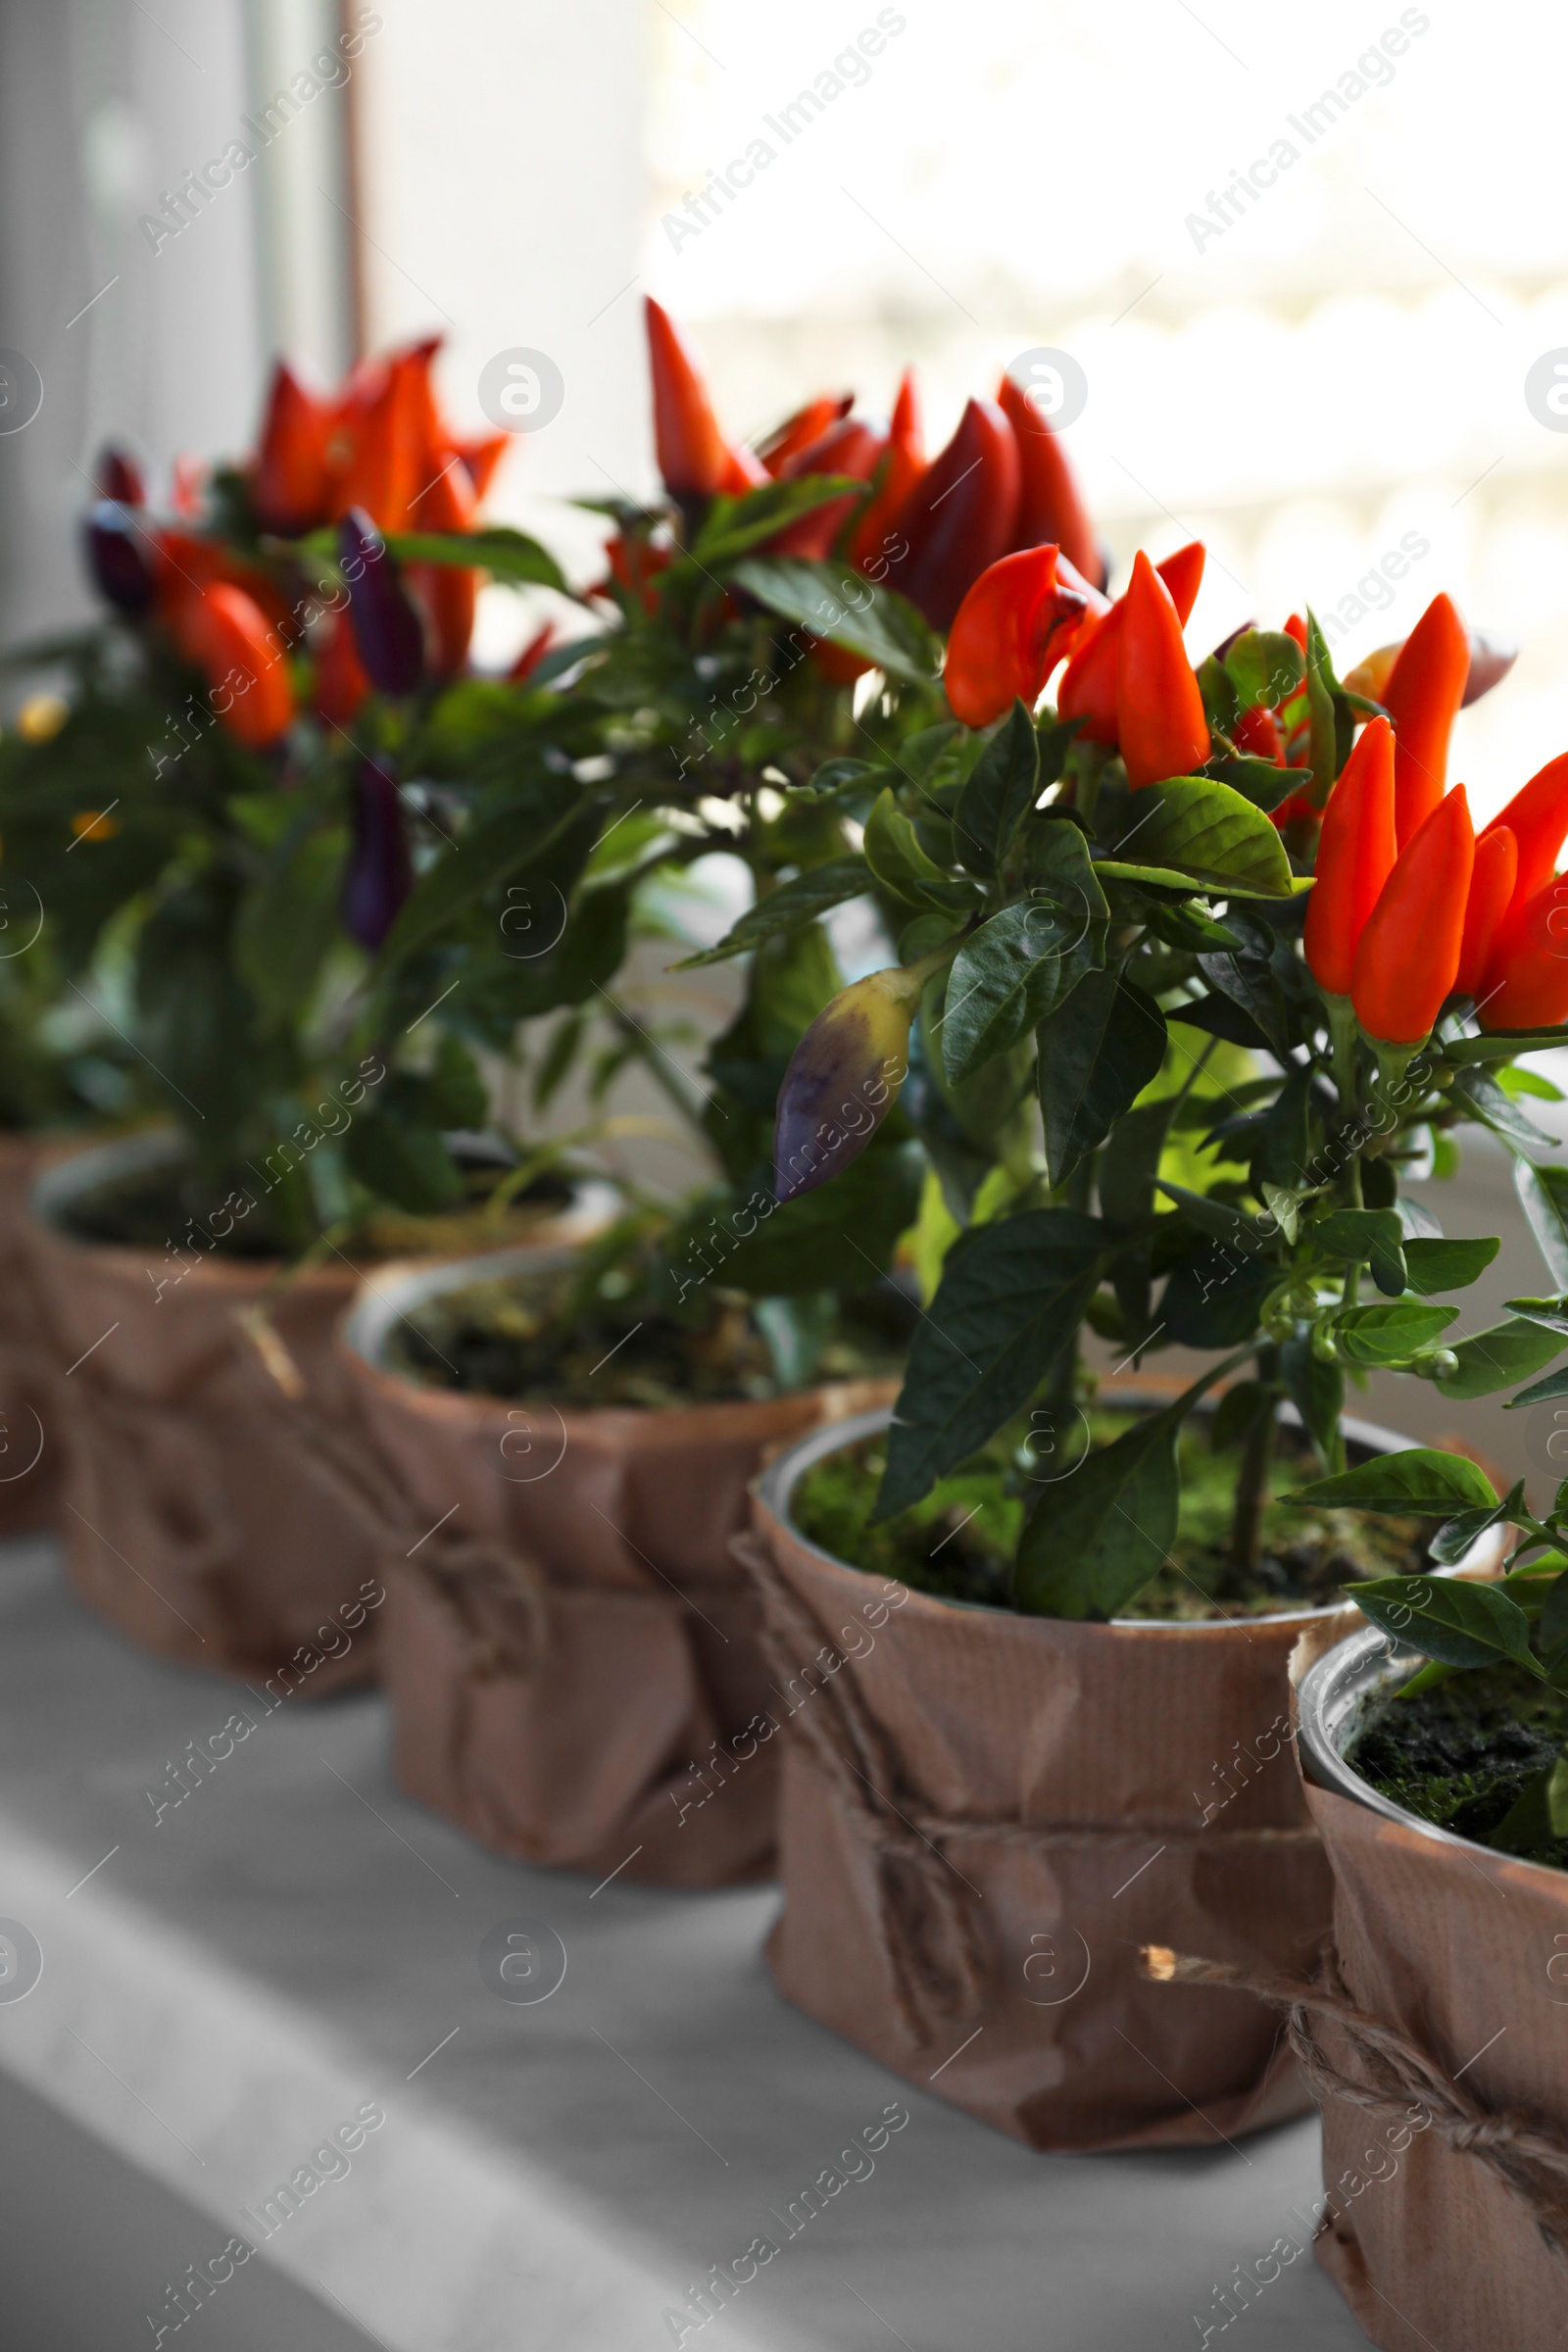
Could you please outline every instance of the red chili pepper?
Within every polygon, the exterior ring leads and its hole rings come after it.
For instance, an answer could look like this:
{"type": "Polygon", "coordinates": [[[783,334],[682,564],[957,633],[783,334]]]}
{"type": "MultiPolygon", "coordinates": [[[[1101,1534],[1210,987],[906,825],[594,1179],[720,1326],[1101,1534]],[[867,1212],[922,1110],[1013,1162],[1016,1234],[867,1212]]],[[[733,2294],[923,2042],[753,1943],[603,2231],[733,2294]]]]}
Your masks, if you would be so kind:
{"type": "Polygon", "coordinates": [[[1518,911],[1554,878],[1558,857],[1568,834],[1568,753],[1546,763],[1511,800],[1480,836],[1483,842],[1494,832],[1505,827],[1516,839],[1518,858],[1517,876],[1509,912],[1518,911]]]}
{"type": "Polygon", "coordinates": [[[1263,759],[1280,765],[1284,764],[1283,745],[1274,711],[1265,706],[1257,706],[1243,712],[1232,730],[1232,739],[1239,753],[1249,757],[1263,759]]]}
{"type": "Polygon", "coordinates": [[[1399,651],[1380,699],[1394,722],[1396,741],[1396,827],[1401,847],[1413,837],[1442,800],[1446,786],[1449,732],[1465,692],[1470,661],[1469,638],[1454,605],[1442,593],[1431,604],[1399,651]]]}
{"type": "Polygon", "coordinates": [[[887,445],[879,465],[871,496],[851,536],[848,550],[852,564],[879,579],[898,548],[897,519],[926,468],[922,423],[912,369],[905,371],[893,411],[887,445]]]}
{"type": "Polygon", "coordinates": [[[854,394],[840,396],[818,396],[794,413],[759,445],[756,453],[769,475],[777,478],[786,472],[790,460],[816,441],[836,423],[848,416],[854,405],[854,394]]]}
{"type": "MultiPolygon", "coordinates": [[[[1474,836],[1464,787],[1458,786],[1443,800],[1400,852],[1363,932],[1354,957],[1350,993],[1358,1022],[1371,1038],[1394,1044],[1418,1044],[1429,1035],[1446,999],[1452,993],[1459,963],[1474,858],[1474,836]]],[[[1396,815],[1397,820],[1397,746],[1396,752],[1396,815]]]]}
{"type": "Polygon", "coordinates": [[[1494,824],[1477,841],[1457,972],[1454,983],[1456,992],[1478,998],[1483,992],[1483,980],[1515,891],[1518,866],[1518,846],[1514,835],[1504,826],[1494,824]]]}
{"type": "Polygon", "coordinates": [[[509,683],[523,683],[529,678],[551,649],[556,637],[556,628],[554,622],[546,621],[526,643],[507,672],[509,683]]]}
{"type": "Polygon", "coordinates": [[[237,587],[260,609],[270,626],[285,645],[293,644],[299,633],[298,613],[272,581],[263,572],[236,560],[222,543],[166,525],[151,532],[151,551],[154,578],[154,606],[158,617],[177,640],[179,614],[186,602],[212,585],[222,583],[237,587]]]}
{"type": "Polygon", "coordinates": [[[640,603],[648,613],[658,610],[659,592],[655,584],[659,574],[669,568],[674,560],[673,552],[668,548],[641,540],[629,541],[618,531],[607,541],[604,551],[610,566],[609,575],[591,593],[609,596],[612,581],[640,603]]]}
{"type": "Polygon", "coordinates": [[[645,297],[653,391],[656,449],[661,474],[672,498],[708,499],[720,494],[736,494],[770,479],[764,466],[749,451],[731,449],[724,439],[704,381],[681,332],[659,302],[645,297]]]}
{"type": "Polygon", "coordinates": [[[1019,494],[1020,463],[1016,437],[1004,414],[993,402],[970,399],[952,440],[915,485],[897,518],[897,532],[906,545],[888,564],[888,583],[915,604],[933,628],[948,630],[968,588],[1007,548],[1019,494]]]}
{"type": "Polygon", "coordinates": [[[1502,941],[1494,947],[1477,1000],[1477,1015],[1484,1030],[1524,1030],[1556,1026],[1568,1018],[1568,882],[1554,878],[1506,923],[1502,941]]]}
{"type": "Polygon", "coordinates": [[[284,362],[275,367],[251,480],[252,502],[262,529],[285,537],[298,537],[326,520],[330,497],[328,450],[331,411],[301,384],[284,362]]]}
{"type": "Polygon", "coordinates": [[[343,729],[349,728],[371,688],[359,657],[352,626],[346,608],[331,612],[324,625],[316,661],[314,701],[317,711],[328,725],[343,729]]]}
{"type": "Polygon", "coordinates": [[[948,640],[944,681],[951,710],[963,724],[976,729],[991,723],[1019,698],[1032,708],[1086,609],[1086,599],[1058,577],[1059,550],[1051,544],[1017,551],[995,564],[970,587],[956,617],[948,640]]]}
{"type": "Polygon", "coordinates": [[[1058,545],[1073,566],[1097,587],[1103,588],[1107,570],[1102,553],[1060,440],[1037,408],[1009,377],[1004,374],[996,397],[1013,428],[1019,447],[1021,466],[1020,498],[1011,540],[1014,550],[1051,542],[1058,545]]]}
{"type": "MultiPolygon", "coordinates": [[[[870,481],[886,445],[886,438],[864,421],[846,417],[791,458],[780,470],[780,478],[795,479],[813,475],[841,475],[860,481],[870,481]]],[[[802,517],[767,543],[768,552],[818,561],[827,559],[843,526],[859,502],[852,491],[802,517]]]]}
{"type": "Polygon", "coordinates": [[[1304,655],[1307,648],[1307,630],[1305,620],[1300,614],[1292,613],[1287,619],[1284,625],[1285,633],[1293,638],[1304,655]]]}
{"type": "Polygon", "coordinates": [[[1200,692],[1184,647],[1181,620],[1171,594],[1148,558],[1139,551],[1126,596],[1118,658],[1117,719],[1119,745],[1130,787],[1135,790],[1167,778],[1190,773],[1209,758],[1210,736],[1200,692]]]}
{"type": "Polygon", "coordinates": [[[181,650],[204,671],[220,720],[235,739],[254,750],[272,744],[286,729],[294,716],[294,700],[281,642],[270,628],[260,607],[240,589],[220,581],[185,601],[178,615],[177,634],[181,650]]]}
{"type": "MultiPolygon", "coordinates": [[[[466,566],[413,563],[408,566],[408,580],[424,612],[430,667],[436,677],[450,678],[460,673],[466,664],[475,617],[479,571],[466,566]]],[[[466,534],[472,528],[475,501],[458,454],[449,451],[446,462],[416,501],[410,520],[416,530],[446,534],[466,534]]]]}
{"type": "Polygon", "coordinates": [[[1315,864],[1315,878],[1306,908],[1304,950],[1309,968],[1327,995],[1343,998],[1350,993],[1355,951],[1396,860],[1395,812],[1395,742],[1388,719],[1378,717],[1362,733],[1332,789],[1323,815],[1315,864]]]}
{"type": "MultiPolygon", "coordinates": [[[[1114,748],[1118,742],[1116,705],[1120,638],[1125,616],[1125,595],[1114,602],[1097,623],[1085,623],[1075,643],[1057,694],[1058,716],[1082,718],[1081,737],[1114,748]]],[[[1171,594],[1181,623],[1185,625],[1196,600],[1205,562],[1205,550],[1200,542],[1192,542],[1178,550],[1154,567],[1171,594]]]]}

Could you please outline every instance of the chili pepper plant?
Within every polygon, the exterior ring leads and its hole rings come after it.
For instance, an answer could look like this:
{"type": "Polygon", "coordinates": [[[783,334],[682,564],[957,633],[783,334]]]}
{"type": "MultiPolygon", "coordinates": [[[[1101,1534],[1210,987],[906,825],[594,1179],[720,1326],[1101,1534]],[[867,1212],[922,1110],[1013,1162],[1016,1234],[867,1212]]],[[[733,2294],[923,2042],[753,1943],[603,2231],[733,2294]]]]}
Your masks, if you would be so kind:
{"type": "MultiPolygon", "coordinates": [[[[930,1290],[887,1437],[818,1468],[796,1499],[801,1525],[828,1548],[942,1592],[1069,1619],[1196,1612],[1160,1587],[1198,1580],[1205,1605],[1297,1606],[1429,1561],[1424,1537],[1452,1511],[1414,1482],[1394,1524],[1344,1515],[1384,1491],[1378,1466],[1346,1472],[1347,1391],[1376,1367],[1423,1378],[1455,1402],[1531,1382],[1568,1344],[1563,1300],[1515,1300],[1503,1322],[1466,1333],[1456,1299],[1496,1254],[1494,1237],[1448,1237],[1410,1180],[1453,1169],[1459,1128],[1488,1128],[1516,1155],[1521,1195],[1558,1282],[1568,1286],[1568,1197],[1519,1098],[1553,1091],[1517,1059],[1568,1040],[1568,967],[1552,930],[1556,859],[1568,831],[1568,758],[1551,761],[1476,839],[1463,785],[1447,788],[1447,738],[1456,710],[1506,666],[1440,596],[1410,637],[1341,681],[1312,615],[1237,633],[1195,668],[1182,638],[1203,559],[1194,546],[1154,566],[1140,553],[1123,595],[1085,607],[1050,546],[1004,558],[975,583],[955,615],[945,657],[949,717],[890,759],[836,763],[811,787],[862,810],[865,882],[900,905],[899,960],[834,999],[796,1051],[778,1100],[776,1161],[780,1199],[832,1200],[878,1137],[909,1096],[930,1167],[912,1251],[930,1290]],[[1177,1345],[1210,1360],[1152,1409],[1115,1417],[1085,1357],[1086,1332],[1140,1370],[1177,1345]],[[1332,1522],[1292,1495],[1311,1479],[1313,1455],[1340,1512],[1332,1522]]],[[[760,904],[745,933],[788,937],[811,919],[808,870],[760,904]]],[[[1435,1612],[1477,1610],[1522,1629],[1515,1601],[1421,1585],[1435,1612]]],[[[1568,1393],[1561,1373],[1514,1401],[1568,1393]]],[[[1454,1464],[1467,1503],[1480,1474],[1454,1464]]],[[[1457,1557],[1450,1526],[1434,1556],[1457,1557]]]]}

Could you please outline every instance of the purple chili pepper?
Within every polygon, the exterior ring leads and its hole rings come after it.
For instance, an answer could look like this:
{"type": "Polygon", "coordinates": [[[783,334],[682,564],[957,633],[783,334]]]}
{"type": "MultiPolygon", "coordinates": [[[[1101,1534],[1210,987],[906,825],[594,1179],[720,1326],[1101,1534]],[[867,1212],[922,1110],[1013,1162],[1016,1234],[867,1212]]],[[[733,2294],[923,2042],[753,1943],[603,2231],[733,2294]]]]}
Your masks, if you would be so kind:
{"type": "Polygon", "coordinates": [[[362,665],[375,688],[390,696],[412,694],[422,676],[424,652],[423,628],[419,613],[404,588],[394,561],[373,521],[362,508],[349,509],[339,525],[339,563],[350,589],[349,616],[362,665]]]}
{"type": "Polygon", "coordinates": [[[99,497],[134,508],[145,506],[145,491],[142,474],[134,459],[116,445],[105,445],[99,457],[96,472],[96,486],[99,497]]]}
{"type": "Polygon", "coordinates": [[[413,886],[413,867],[399,793],[393,779],[381,765],[368,758],[361,760],[356,776],[352,844],[342,885],[340,907],[345,930],[369,953],[379,950],[413,886]]]}
{"type": "Polygon", "coordinates": [[[145,535],[126,504],[104,498],[91,504],[82,520],[83,541],[88,566],[99,591],[108,602],[126,613],[145,611],[153,600],[153,574],[142,546],[145,535]]]}

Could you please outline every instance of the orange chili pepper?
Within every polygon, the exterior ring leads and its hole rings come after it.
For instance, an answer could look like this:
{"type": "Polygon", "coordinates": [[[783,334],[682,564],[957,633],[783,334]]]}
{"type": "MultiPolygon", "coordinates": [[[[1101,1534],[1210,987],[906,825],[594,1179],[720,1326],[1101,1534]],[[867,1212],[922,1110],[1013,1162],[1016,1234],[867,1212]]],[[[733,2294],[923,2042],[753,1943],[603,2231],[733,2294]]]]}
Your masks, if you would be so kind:
{"type": "Polygon", "coordinates": [[[1506,828],[1517,843],[1518,868],[1509,911],[1519,910],[1554,878],[1558,857],[1568,834],[1568,753],[1551,760],[1523,786],[1481,836],[1483,843],[1493,832],[1506,828]]]}
{"type": "Polygon", "coordinates": [[[1077,570],[1097,587],[1103,588],[1106,572],[1103,555],[1061,442],[1038,409],[1007,375],[1004,376],[997,395],[998,403],[1008,417],[1018,441],[1021,465],[1020,498],[1011,540],[1014,550],[1049,543],[1056,543],[1077,570]]]}
{"type": "Polygon", "coordinates": [[[513,444],[513,435],[503,432],[470,439],[460,439],[454,444],[471,482],[476,502],[483,500],[501,462],[513,444]]]}
{"type": "Polygon", "coordinates": [[[327,519],[330,495],[328,448],[332,412],[302,385],[281,359],[275,368],[251,478],[252,503],[262,529],[285,537],[298,537],[327,519]]]}
{"type": "Polygon", "coordinates": [[[286,730],[294,715],[294,700],[281,642],[270,629],[261,609],[240,588],[219,581],[186,601],[179,612],[177,634],[181,649],[205,673],[217,714],[227,731],[246,747],[259,750],[272,743],[286,730]]]}
{"type": "Polygon", "coordinates": [[[672,498],[708,499],[722,493],[735,494],[770,479],[765,467],[750,451],[732,449],[725,441],[701,373],[680,330],[659,303],[650,297],[644,299],[653,391],[656,449],[661,474],[672,498]]]}
{"type": "Polygon", "coordinates": [[[1323,813],[1315,865],[1315,878],[1305,913],[1304,950],[1309,968],[1327,995],[1343,998],[1350,993],[1355,951],[1396,860],[1395,812],[1395,743],[1389,720],[1379,717],[1363,731],[1333,787],[1323,813]]]}
{"type": "MultiPolygon", "coordinates": [[[[460,673],[466,664],[474,622],[479,573],[476,568],[411,562],[406,577],[424,612],[430,667],[437,677],[450,678],[460,673]]],[[[472,528],[475,500],[458,454],[449,451],[445,464],[416,501],[411,519],[414,529],[445,534],[466,533],[472,528]]]]}
{"type": "MultiPolygon", "coordinates": [[[[1116,708],[1120,638],[1124,620],[1125,593],[1097,621],[1085,621],[1074,644],[1057,695],[1058,716],[1083,718],[1082,738],[1115,747],[1118,741],[1116,708]]],[[[1193,541],[1154,566],[1171,594],[1181,623],[1185,625],[1195,603],[1204,567],[1205,551],[1201,543],[1193,541]]]]}
{"type": "Polygon", "coordinates": [[[899,546],[895,523],[926,468],[922,422],[912,369],[904,371],[891,418],[888,440],[875,476],[871,496],[848,542],[850,560],[857,568],[879,577],[899,546]]]}
{"type": "Polygon", "coordinates": [[[1477,1015],[1484,1030],[1524,1030],[1560,1025],[1568,1016],[1568,884],[1554,878],[1507,923],[1503,939],[1494,950],[1477,1002],[1477,1015]]]}
{"type": "Polygon", "coordinates": [[[1245,756],[1263,759],[1280,765],[1284,764],[1283,745],[1274,711],[1265,706],[1257,706],[1243,712],[1231,732],[1237,751],[1245,756]]]}
{"type": "Polygon", "coordinates": [[[360,661],[353,629],[346,608],[330,612],[324,624],[316,661],[314,699],[316,710],[328,725],[348,729],[370,690],[370,682],[360,661]]]}
{"type": "Polygon", "coordinates": [[[1018,698],[1032,708],[1085,611],[1086,599],[1058,576],[1059,550],[1053,544],[1020,550],[995,563],[969,589],[952,625],[943,675],[950,707],[963,725],[979,729],[1002,714],[1018,698]]]}
{"type": "Polygon", "coordinates": [[[1138,552],[1124,605],[1125,615],[1120,636],[1116,705],[1119,745],[1130,787],[1135,790],[1166,778],[1190,773],[1209,757],[1210,735],[1200,689],[1184,647],[1181,621],[1172,595],[1143,551],[1138,552]]]}
{"type": "Polygon", "coordinates": [[[1483,992],[1482,984],[1507,911],[1514,897],[1519,856],[1515,835],[1504,826],[1494,824],[1478,839],[1464,922],[1459,963],[1454,982],[1455,991],[1478,998],[1483,992]]]}
{"type": "Polygon", "coordinates": [[[1449,733],[1464,694],[1470,663],[1469,638],[1455,607],[1445,593],[1431,603],[1398,653],[1380,699],[1395,724],[1396,743],[1396,827],[1401,847],[1413,837],[1442,800],[1446,785],[1449,733]]]}
{"type": "MultiPolygon", "coordinates": [[[[1441,802],[1398,855],[1355,951],[1350,996],[1360,1027],[1372,1038],[1396,1045],[1417,1045],[1429,1035],[1445,1001],[1452,992],[1458,968],[1474,859],[1474,838],[1465,790],[1459,785],[1441,802]]],[[[1396,754],[1396,793],[1397,817],[1397,758],[1396,754]]]]}

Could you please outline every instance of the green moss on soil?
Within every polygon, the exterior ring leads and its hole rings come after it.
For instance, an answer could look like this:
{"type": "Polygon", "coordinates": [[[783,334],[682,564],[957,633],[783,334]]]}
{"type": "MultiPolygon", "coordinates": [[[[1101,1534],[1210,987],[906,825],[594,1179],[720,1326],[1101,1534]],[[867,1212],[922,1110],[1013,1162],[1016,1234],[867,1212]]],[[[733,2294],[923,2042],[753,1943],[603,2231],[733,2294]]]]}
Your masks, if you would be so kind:
{"type": "MultiPolygon", "coordinates": [[[[1414,1569],[1424,1564],[1427,1523],[1297,1506],[1290,1496],[1321,1473],[1314,1457],[1290,1429],[1282,1427],[1270,1476],[1270,1502],[1264,1516],[1262,1559],[1254,1575],[1239,1570],[1228,1551],[1239,1452],[1211,1450],[1205,1417],[1188,1422],[1179,1441],[1182,1503],[1177,1539],[1165,1566],[1127,1608],[1140,1617],[1192,1621],[1327,1605],[1346,1582],[1414,1569]]],[[[1024,1520],[1040,1494],[1039,1465],[1014,1425],[905,1513],[874,1528],[867,1524],[885,1463],[885,1441],[872,1437],[825,1457],[797,1484],[790,1510],[797,1525],[820,1548],[869,1573],[891,1577],[946,1598],[1011,1607],[1011,1562],[1024,1520]]],[[[1130,1413],[1100,1409],[1088,1415],[1092,1443],[1105,1445],[1130,1425],[1130,1413]]]]}
{"type": "MultiPolygon", "coordinates": [[[[1522,1669],[1507,1665],[1460,1673],[1407,1699],[1396,1694],[1375,1701],[1346,1759],[1378,1791],[1422,1820],[1488,1846],[1529,1781],[1553,1763],[1568,1740],[1568,1697],[1544,1688],[1522,1669]]],[[[1528,1846],[1528,1858],[1568,1870],[1568,1838],[1528,1846]]]]}

